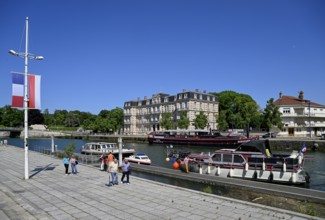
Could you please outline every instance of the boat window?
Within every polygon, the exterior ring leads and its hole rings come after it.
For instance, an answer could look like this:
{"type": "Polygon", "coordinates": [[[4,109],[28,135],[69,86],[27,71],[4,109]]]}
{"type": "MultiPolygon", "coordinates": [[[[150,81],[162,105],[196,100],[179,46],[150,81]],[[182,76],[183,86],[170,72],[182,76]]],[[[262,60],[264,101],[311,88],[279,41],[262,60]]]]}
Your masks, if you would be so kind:
{"type": "Polygon", "coordinates": [[[230,154],[231,155],[224,154],[223,157],[223,162],[230,163],[232,163],[232,155],[230,154]]]}
{"type": "Polygon", "coordinates": [[[216,162],[221,162],[221,154],[215,154],[212,158],[213,161],[216,162]]]}
{"type": "Polygon", "coordinates": [[[137,155],[135,158],[136,159],[140,159],[137,155]]]}
{"type": "Polygon", "coordinates": [[[234,163],[243,163],[244,161],[244,160],[241,155],[234,155],[234,163]]]}

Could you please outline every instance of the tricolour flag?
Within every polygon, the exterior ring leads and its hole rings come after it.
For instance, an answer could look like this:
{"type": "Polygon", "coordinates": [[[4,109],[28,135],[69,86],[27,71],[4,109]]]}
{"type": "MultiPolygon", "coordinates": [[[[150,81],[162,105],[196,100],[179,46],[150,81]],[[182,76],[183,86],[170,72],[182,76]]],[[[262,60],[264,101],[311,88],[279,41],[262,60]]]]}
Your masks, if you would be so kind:
{"type": "MultiPolygon", "coordinates": [[[[18,73],[13,73],[12,78],[12,107],[15,108],[23,108],[24,106],[24,74],[18,73]]],[[[41,76],[39,75],[30,75],[29,73],[28,78],[29,82],[28,93],[28,108],[35,109],[39,109],[41,108],[40,97],[40,84],[41,76]]]]}
{"type": "Polygon", "coordinates": [[[307,152],[307,148],[305,143],[304,143],[301,150],[300,149],[300,153],[304,153],[307,152]]]}

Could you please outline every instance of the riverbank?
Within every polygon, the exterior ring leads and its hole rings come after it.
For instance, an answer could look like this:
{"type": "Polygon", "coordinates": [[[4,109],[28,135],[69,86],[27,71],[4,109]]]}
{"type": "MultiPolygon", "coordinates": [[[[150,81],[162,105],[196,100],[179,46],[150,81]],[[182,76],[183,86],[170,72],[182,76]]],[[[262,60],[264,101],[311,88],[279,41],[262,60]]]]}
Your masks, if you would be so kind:
{"type": "MultiPolygon", "coordinates": [[[[121,137],[124,143],[147,143],[147,135],[111,135],[95,134],[91,135],[86,133],[77,132],[57,131],[44,131],[30,130],[29,133],[30,137],[36,138],[49,137],[53,136],[56,138],[64,138],[79,139],[97,141],[118,142],[118,138],[121,137]]],[[[272,150],[300,150],[304,143],[306,145],[308,150],[314,149],[318,151],[325,152],[325,140],[322,140],[318,137],[311,138],[293,137],[278,137],[276,138],[269,139],[272,150]]],[[[251,135],[261,135],[257,133],[251,135]]]]}
{"type": "MultiPolygon", "coordinates": [[[[37,130],[36,130],[29,130],[29,138],[48,138],[53,137],[57,139],[78,139],[96,141],[114,142],[118,142],[118,138],[121,137],[124,143],[147,143],[147,135],[116,135],[94,134],[84,133],[80,132],[62,131],[37,130]]],[[[325,152],[325,140],[322,140],[318,137],[311,138],[293,137],[279,137],[270,139],[271,150],[300,150],[302,145],[306,144],[308,150],[312,150],[314,149],[321,152],[325,152]]],[[[23,138],[23,131],[19,137],[23,138]]],[[[7,136],[3,136],[2,137],[0,133],[0,138],[4,138],[7,136]]],[[[261,134],[255,133],[251,135],[259,135],[261,134]]]]}

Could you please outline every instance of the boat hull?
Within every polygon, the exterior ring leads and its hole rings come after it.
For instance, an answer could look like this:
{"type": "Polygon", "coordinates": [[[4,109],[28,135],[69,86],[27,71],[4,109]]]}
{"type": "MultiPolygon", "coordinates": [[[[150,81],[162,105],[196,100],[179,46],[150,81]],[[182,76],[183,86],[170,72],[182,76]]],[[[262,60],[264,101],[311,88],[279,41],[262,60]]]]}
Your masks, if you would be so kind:
{"type": "MultiPolygon", "coordinates": [[[[236,168],[221,167],[208,165],[204,164],[200,165],[193,163],[189,163],[189,171],[213,176],[218,176],[226,178],[238,178],[254,180],[259,181],[279,183],[292,184],[305,184],[309,182],[309,177],[307,173],[301,168],[297,170],[292,170],[284,171],[280,169],[278,170],[249,169],[246,170],[244,167],[236,168]]],[[[185,166],[180,165],[181,170],[185,171],[185,166]]]]}
{"type": "Polygon", "coordinates": [[[196,145],[205,146],[224,146],[235,147],[243,143],[249,142],[249,141],[257,139],[257,137],[247,138],[195,138],[174,138],[154,137],[148,137],[148,142],[151,144],[158,144],[187,145],[191,145],[198,146],[196,145]]]}

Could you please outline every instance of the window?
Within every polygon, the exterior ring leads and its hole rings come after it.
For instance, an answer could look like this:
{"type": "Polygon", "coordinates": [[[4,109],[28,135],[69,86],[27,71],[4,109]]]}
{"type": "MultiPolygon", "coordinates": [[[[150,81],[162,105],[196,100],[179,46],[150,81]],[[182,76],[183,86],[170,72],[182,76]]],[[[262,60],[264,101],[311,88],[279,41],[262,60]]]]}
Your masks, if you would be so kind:
{"type": "Polygon", "coordinates": [[[234,155],[234,163],[238,163],[242,164],[244,161],[244,160],[241,155],[234,155]]]}
{"type": "Polygon", "coordinates": [[[221,154],[215,154],[212,158],[213,162],[221,162],[221,154]]]}
{"type": "Polygon", "coordinates": [[[290,108],[283,108],[283,113],[286,114],[290,114],[290,108]]]}
{"type": "Polygon", "coordinates": [[[230,155],[224,154],[223,157],[223,162],[226,163],[232,163],[232,155],[230,155]]]}

